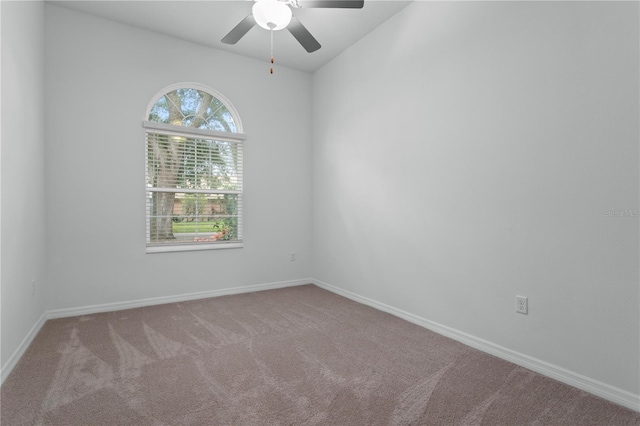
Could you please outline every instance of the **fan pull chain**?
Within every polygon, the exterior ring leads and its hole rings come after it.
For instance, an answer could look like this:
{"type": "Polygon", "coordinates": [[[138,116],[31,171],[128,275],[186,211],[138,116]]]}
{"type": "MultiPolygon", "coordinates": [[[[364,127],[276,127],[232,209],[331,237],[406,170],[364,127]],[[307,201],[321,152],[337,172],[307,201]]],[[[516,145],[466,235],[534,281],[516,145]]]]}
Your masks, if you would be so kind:
{"type": "Polygon", "coordinates": [[[270,30],[270,36],[271,47],[270,45],[271,51],[270,49],[271,57],[271,63],[272,65],[270,69],[270,74],[273,74],[274,55],[273,50],[273,27],[271,27],[270,30]]]}

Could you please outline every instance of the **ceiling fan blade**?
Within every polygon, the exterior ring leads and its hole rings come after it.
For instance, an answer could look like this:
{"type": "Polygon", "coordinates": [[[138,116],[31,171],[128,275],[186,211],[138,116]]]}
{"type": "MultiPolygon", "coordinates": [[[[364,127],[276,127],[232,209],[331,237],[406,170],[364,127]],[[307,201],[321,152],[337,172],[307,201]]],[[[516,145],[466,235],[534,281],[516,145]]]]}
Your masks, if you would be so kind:
{"type": "Polygon", "coordinates": [[[249,14],[221,40],[223,43],[230,44],[234,44],[238,42],[248,31],[256,25],[256,21],[253,15],[249,14]]]}
{"type": "Polygon", "coordinates": [[[362,8],[364,5],[364,0],[299,0],[300,7],[305,8],[362,8]]]}
{"type": "Polygon", "coordinates": [[[305,49],[306,51],[310,53],[320,49],[321,45],[311,34],[298,19],[294,16],[291,21],[287,27],[289,31],[298,41],[305,49]]]}

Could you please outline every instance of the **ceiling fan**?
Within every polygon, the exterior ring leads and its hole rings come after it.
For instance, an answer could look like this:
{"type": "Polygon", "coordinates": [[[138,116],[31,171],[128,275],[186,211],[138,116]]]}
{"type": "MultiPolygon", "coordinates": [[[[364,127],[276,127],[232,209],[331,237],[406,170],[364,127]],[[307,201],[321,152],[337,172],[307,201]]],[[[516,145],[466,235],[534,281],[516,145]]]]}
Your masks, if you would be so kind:
{"type": "Polygon", "coordinates": [[[235,44],[252,28],[257,24],[267,30],[276,31],[286,28],[310,54],[319,49],[321,45],[292,13],[292,8],[362,8],[365,0],[256,0],[252,8],[252,12],[246,17],[221,40],[225,44],[235,44]]]}

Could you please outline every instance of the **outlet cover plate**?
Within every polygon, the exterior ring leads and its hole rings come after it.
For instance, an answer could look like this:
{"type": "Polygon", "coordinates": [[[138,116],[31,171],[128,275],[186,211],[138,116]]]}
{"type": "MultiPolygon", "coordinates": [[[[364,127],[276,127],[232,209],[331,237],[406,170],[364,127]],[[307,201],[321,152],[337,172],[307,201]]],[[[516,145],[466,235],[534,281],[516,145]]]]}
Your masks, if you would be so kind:
{"type": "Polygon", "coordinates": [[[524,296],[516,296],[516,312],[519,313],[527,315],[528,313],[528,298],[524,296]]]}

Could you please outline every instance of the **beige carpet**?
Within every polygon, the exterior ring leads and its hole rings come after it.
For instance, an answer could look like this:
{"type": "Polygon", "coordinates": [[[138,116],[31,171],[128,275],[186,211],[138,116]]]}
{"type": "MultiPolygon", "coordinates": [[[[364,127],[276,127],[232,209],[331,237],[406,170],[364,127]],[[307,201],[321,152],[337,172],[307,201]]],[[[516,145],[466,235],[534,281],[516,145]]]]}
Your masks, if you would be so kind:
{"type": "Polygon", "coordinates": [[[640,425],[639,414],[461,344],[387,314],[359,304],[316,287],[311,285],[48,321],[1,389],[1,425],[360,425],[640,425]]]}

